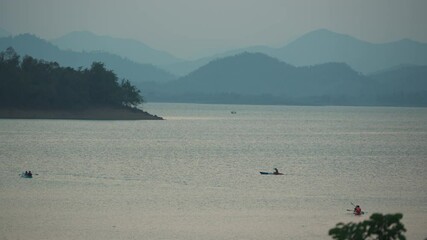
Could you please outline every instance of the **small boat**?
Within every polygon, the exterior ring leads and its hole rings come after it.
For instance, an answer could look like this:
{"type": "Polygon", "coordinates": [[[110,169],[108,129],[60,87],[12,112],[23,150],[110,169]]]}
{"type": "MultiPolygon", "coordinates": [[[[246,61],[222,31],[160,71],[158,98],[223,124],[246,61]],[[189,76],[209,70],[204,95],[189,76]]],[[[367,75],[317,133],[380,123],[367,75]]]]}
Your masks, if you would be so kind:
{"type": "Polygon", "coordinates": [[[32,178],[32,174],[27,172],[24,172],[19,175],[23,178],[32,178]]]}
{"type": "Polygon", "coordinates": [[[285,175],[282,173],[268,172],[260,172],[260,174],[265,175],[285,175]]]}
{"type": "Polygon", "coordinates": [[[366,214],[368,212],[362,211],[358,212],[353,209],[347,209],[347,211],[356,216],[358,216],[366,214]]]}
{"type": "Polygon", "coordinates": [[[361,213],[354,212],[352,213],[356,216],[364,215],[366,213],[363,211],[359,212],[361,213]]]}

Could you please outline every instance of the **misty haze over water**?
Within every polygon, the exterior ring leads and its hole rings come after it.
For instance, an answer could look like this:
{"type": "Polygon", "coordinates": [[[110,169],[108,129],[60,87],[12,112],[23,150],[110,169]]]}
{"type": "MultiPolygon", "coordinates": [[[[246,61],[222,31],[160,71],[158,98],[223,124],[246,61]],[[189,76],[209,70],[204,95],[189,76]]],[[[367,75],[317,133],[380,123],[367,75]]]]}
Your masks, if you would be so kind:
{"type": "Polygon", "coordinates": [[[65,239],[87,238],[92,239],[126,239],[131,238],[154,239],[259,239],[264,237],[292,239],[330,239],[326,232],[338,222],[366,220],[370,215],[356,217],[346,211],[353,202],[361,205],[364,211],[388,213],[402,212],[408,239],[422,239],[426,234],[423,218],[426,214],[426,148],[427,130],[425,109],[399,108],[257,106],[231,105],[146,104],[147,111],[166,117],[167,121],[80,121],[58,120],[0,120],[1,148],[0,186],[1,194],[0,233],[9,239],[33,238],[38,239],[65,239]],[[38,174],[31,179],[18,178],[18,172],[27,168],[38,174]],[[285,176],[261,176],[258,171],[272,171],[276,166],[285,176]]]}
{"type": "Polygon", "coordinates": [[[427,216],[427,111],[427,1],[371,0],[346,1],[338,0],[293,0],[137,1],[75,0],[71,1],[31,0],[0,0],[0,238],[9,239],[251,239],[331,239],[327,232],[339,222],[362,222],[375,213],[389,214],[402,213],[407,239],[425,239],[427,216]],[[355,202],[367,214],[356,217],[351,213],[355,202]],[[275,167],[285,175],[261,175],[260,172],[272,172],[275,167]],[[166,119],[155,121],[129,121],[131,115],[138,119],[166,119]],[[33,171],[33,178],[24,178],[27,170],[33,171]],[[98,119],[127,119],[114,121],[98,119]]]}

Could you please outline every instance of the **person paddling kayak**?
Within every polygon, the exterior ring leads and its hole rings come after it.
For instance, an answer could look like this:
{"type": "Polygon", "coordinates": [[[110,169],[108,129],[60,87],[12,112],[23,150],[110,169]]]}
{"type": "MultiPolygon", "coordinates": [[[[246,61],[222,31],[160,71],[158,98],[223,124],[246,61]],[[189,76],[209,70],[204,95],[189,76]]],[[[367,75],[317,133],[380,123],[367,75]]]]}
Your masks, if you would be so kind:
{"type": "Polygon", "coordinates": [[[284,175],[284,174],[279,172],[277,168],[274,168],[274,172],[260,172],[260,174],[265,175],[284,175]]]}
{"type": "Polygon", "coordinates": [[[26,171],[21,174],[20,175],[21,177],[28,178],[32,178],[33,175],[31,171],[26,171]]]}
{"type": "Polygon", "coordinates": [[[363,213],[359,205],[356,205],[353,212],[355,215],[359,215],[363,214],[363,213]]]}

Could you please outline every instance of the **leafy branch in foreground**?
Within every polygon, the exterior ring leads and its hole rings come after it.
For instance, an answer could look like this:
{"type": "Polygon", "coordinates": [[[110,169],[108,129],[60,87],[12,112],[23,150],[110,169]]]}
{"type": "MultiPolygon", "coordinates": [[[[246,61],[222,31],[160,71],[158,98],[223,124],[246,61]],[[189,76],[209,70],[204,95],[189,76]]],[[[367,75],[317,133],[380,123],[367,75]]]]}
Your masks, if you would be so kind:
{"type": "Polygon", "coordinates": [[[329,234],[333,239],[342,240],[364,240],[368,239],[375,240],[404,240],[407,238],[402,234],[407,231],[404,226],[400,221],[404,215],[400,213],[383,215],[379,213],[375,213],[370,216],[370,219],[357,223],[338,223],[335,228],[329,229],[329,234]]]}

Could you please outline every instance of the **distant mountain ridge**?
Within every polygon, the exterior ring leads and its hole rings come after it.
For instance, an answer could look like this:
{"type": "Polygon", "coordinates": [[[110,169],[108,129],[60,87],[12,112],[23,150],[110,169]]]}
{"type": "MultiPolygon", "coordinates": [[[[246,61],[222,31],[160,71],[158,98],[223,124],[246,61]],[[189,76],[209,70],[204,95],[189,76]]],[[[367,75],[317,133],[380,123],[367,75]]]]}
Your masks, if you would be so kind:
{"type": "Polygon", "coordinates": [[[227,92],[250,94],[269,92],[273,92],[278,89],[271,89],[268,81],[278,81],[277,77],[286,72],[290,72],[294,70],[292,66],[262,54],[258,53],[248,54],[250,53],[243,53],[233,56],[215,60],[191,73],[170,84],[177,91],[181,90],[186,91],[189,84],[192,90],[204,93],[227,92]],[[254,81],[257,79],[263,79],[263,81],[254,81]]]}
{"type": "Polygon", "coordinates": [[[279,59],[298,66],[302,66],[318,64],[328,62],[345,62],[358,71],[365,73],[369,73],[403,64],[408,64],[427,65],[427,44],[405,39],[399,41],[379,44],[375,44],[359,40],[348,35],[336,33],[323,29],[311,32],[299,38],[293,42],[268,54],[279,59]]]}
{"type": "Polygon", "coordinates": [[[215,60],[184,77],[162,84],[144,83],[142,87],[143,94],[150,101],[196,102],[201,103],[220,103],[273,104],[320,105],[382,105],[405,106],[427,106],[427,89],[426,66],[410,69],[405,72],[399,70],[395,73],[387,71],[374,76],[366,76],[354,70],[348,65],[344,63],[326,63],[312,66],[296,67],[261,53],[246,53],[215,60]],[[396,75],[398,73],[403,73],[395,79],[390,79],[387,74],[396,75]],[[405,88],[402,88],[406,81],[411,84],[405,88]]]}
{"type": "Polygon", "coordinates": [[[370,105],[405,106],[427,106],[426,64],[422,64],[427,55],[423,53],[426,44],[406,40],[385,44],[374,44],[358,40],[346,35],[338,34],[325,30],[319,30],[303,36],[283,48],[276,49],[262,46],[254,47],[232,51],[196,61],[177,64],[187,64],[186,74],[179,78],[151,64],[140,64],[125,58],[105,52],[78,52],[62,50],[48,42],[33,35],[26,34],[13,37],[0,38],[0,51],[12,46],[21,56],[26,54],[41,59],[57,62],[64,66],[79,67],[87,67],[94,61],[104,62],[106,67],[113,70],[119,77],[128,79],[142,91],[142,95],[149,101],[192,102],[221,103],[323,105],[370,105]],[[341,58],[348,57],[349,61],[358,57],[363,62],[368,54],[378,54],[375,73],[366,75],[341,58]],[[290,61],[303,62],[308,60],[312,63],[300,66],[290,61]],[[289,62],[271,55],[281,56],[284,52],[289,62]],[[313,52],[317,53],[317,57],[309,58],[313,52]],[[402,51],[403,61],[397,61],[402,51]],[[353,53],[358,49],[359,53],[353,53]]]}
{"type": "Polygon", "coordinates": [[[344,62],[357,71],[364,74],[368,74],[402,65],[427,65],[427,43],[422,43],[407,39],[386,43],[372,43],[357,39],[349,35],[333,32],[326,29],[319,29],[307,33],[282,47],[276,48],[265,46],[255,46],[238,49],[195,60],[186,60],[178,58],[164,51],[154,49],[143,43],[135,40],[102,36],[86,31],[80,31],[72,32],[50,42],[64,50],[71,50],[81,52],[102,52],[114,54],[137,63],[151,64],[165,70],[174,75],[184,76],[194,71],[213,60],[230,56],[245,52],[256,52],[263,53],[295,66],[303,66],[314,65],[331,62],[344,62]]]}
{"type": "Polygon", "coordinates": [[[381,91],[398,94],[403,93],[414,93],[423,91],[427,91],[427,66],[400,66],[389,70],[369,75],[370,78],[374,80],[383,85],[381,91]]]}
{"type": "Polygon", "coordinates": [[[90,32],[84,31],[75,31],[56,39],[51,40],[52,43],[64,50],[71,50],[80,52],[83,51],[102,51],[118,55],[122,57],[127,58],[138,63],[151,64],[159,66],[181,62],[184,61],[166,52],[154,49],[141,42],[135,40],[129,39],[116,38],[108,36],[100,36],[90,32]]]}
{"type": "Polygon", "coordinates": [[[27,34],[24,34],[13,37],[0,38],[0,50],[2,51],[9,47],[13,47],[19,55],[27,55],[48,61],[55,61],[59,63],[63,66],[69,66],[75,68],[84,67],[88,67],[95,61],[105,63],[106,67],[112,69],[119,77],[128,79],[138,86],[140,82],[147,81],[169,81],[175,79],[175,76],[151,64],[143,64],[137,63],[110,53],[100,52],[78,52],[62,50],[45,40],[39,38],[34,35],[27,34]]]}
{"type": "Polygon", "coordinates": [[[325,29],[321,29],[307,33],[286,45],[279,48],[275,48],[264,46],[256,46],[230,51],[210,57],[200,59],[191,61],[175,63],[164,67],[164,68],[177,75],[183,76],[191,72],[215,59],[230,56],[244,52],[259,52],[296,66],[303,66],[314,65],[331,62],[342,62],[346,63],[359,72],[367,74],[400,65],[427,65],[427,44],[405,39],[394,42],[377,44],[371,43],[357,39],[348,35],[337,33],[325,29]]]}

